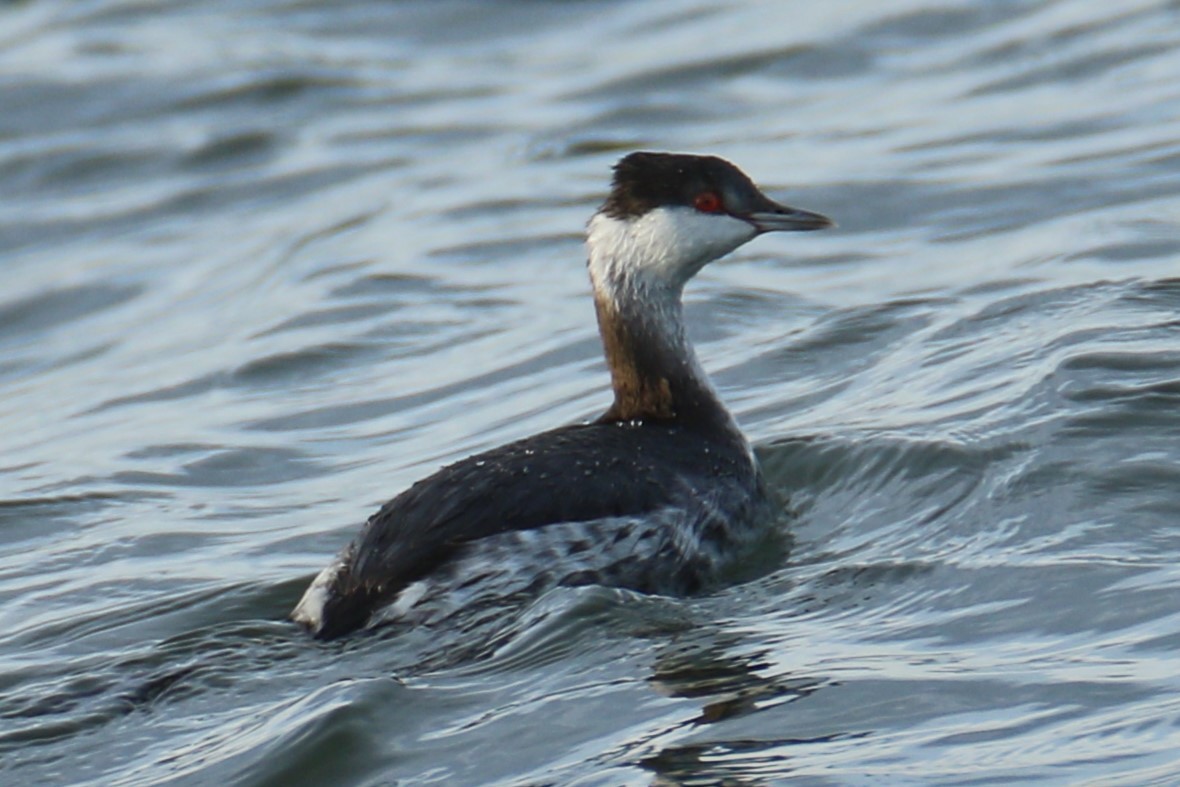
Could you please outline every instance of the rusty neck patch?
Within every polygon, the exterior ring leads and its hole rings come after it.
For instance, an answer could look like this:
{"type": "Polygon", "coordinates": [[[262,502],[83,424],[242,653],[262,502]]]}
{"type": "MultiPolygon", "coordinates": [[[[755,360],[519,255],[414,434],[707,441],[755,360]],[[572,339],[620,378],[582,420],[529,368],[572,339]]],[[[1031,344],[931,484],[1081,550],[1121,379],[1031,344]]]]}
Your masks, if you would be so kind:
{"type": "Polygon", "coordinates": [[[701,372],[683,335],[678,309],[670,321],[642,313],[643,304],[615,302],[598,291],[595,295],[596,310],[607,363],[611,373],[614,401],[601,420],[606,421],[647,420],[685,422],[702,419],[712,421],[720,418],[728,422],[728,416],[701,372]]]}

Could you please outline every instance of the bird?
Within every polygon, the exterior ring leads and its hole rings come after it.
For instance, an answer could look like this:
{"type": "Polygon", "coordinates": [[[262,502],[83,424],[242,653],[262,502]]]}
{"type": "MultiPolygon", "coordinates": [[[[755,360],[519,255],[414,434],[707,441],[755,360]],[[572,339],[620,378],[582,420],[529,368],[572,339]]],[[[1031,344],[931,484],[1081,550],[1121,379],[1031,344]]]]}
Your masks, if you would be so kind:
{"type": "Polygon", "coordinates": [[[370,516],[358,534],[311,583],[289,617],[320,639],[330,640],[390,620],[433,625],[465,610],[536,597],[555,586],[603,585],[652,594],[689,596],[712,588],[726,565],[741,556],[771,518],[772,505],[755,454],[700,364],[684,329],[682,289],[702,268],[758,236],[771,232],[820,230],[835,225],[827,216],[773,202],[733,163],[712,155],[639,151],[623,156],[614,167],[609,194],[586,225],[587,268],[614,401],[594,421],[562,426],[462,459],[411,485],[370,516]]]}

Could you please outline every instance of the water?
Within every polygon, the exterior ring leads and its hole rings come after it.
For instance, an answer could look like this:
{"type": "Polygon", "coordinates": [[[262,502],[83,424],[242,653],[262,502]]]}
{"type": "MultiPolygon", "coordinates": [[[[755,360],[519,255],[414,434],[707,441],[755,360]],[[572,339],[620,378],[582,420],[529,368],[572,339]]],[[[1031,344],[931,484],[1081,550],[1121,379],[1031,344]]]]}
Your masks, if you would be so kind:
{"type": "Polygon", "coordinates": [[[0,11],[0,613],[0,782],[18,784],[731,783],[1172,783],[1180,770],[1180,86],[1180,5],[1162,2],[497,3],[91,2],[6,4],[0,11]],[[608,399],[582,261],[580,228],[603,196],[610,163],[633,148],[710,151],[733,159],[780,199],[836,217],[839,231],[760,239],[692,283],[687,310],[702,358],[795,511],[791,560],[761,579],[694,600],[646,598],[596,588],[559,591],[498,622],[494,644],[475,648],[458,631],[385,632],[323,645],[283,621],[304,586],[379,503],[446,461],[602,410],[608,399]]]}

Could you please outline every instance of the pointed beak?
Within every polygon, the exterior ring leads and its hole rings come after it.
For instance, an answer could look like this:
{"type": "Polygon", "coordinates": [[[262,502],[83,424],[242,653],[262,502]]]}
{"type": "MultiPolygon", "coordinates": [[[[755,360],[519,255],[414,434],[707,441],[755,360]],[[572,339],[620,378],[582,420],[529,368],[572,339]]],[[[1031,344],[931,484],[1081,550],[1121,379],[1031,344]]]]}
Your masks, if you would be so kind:
{"type": "Polygon", "coordinates": [[[779,231],[808,231],[824,229],[836,226],[834,221],[821,214],[779,204],[767,199],[764,205],[759,205],[758,209],[742,217],[760,233],[779,231]]]}

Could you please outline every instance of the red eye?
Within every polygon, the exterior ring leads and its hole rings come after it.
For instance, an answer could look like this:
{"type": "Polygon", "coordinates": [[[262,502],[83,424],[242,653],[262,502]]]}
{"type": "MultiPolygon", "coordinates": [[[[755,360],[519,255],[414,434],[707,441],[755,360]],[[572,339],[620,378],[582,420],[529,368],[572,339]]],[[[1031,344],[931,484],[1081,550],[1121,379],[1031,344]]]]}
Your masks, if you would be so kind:
{"type": "Polygon", "coordinates": [[[720,198],[716,193],[707,191],[701,193],[696,196],[693,203],[696,210],[705,213],[714,213],[719,212],[722,208],[722,203],[720,198]]]}

